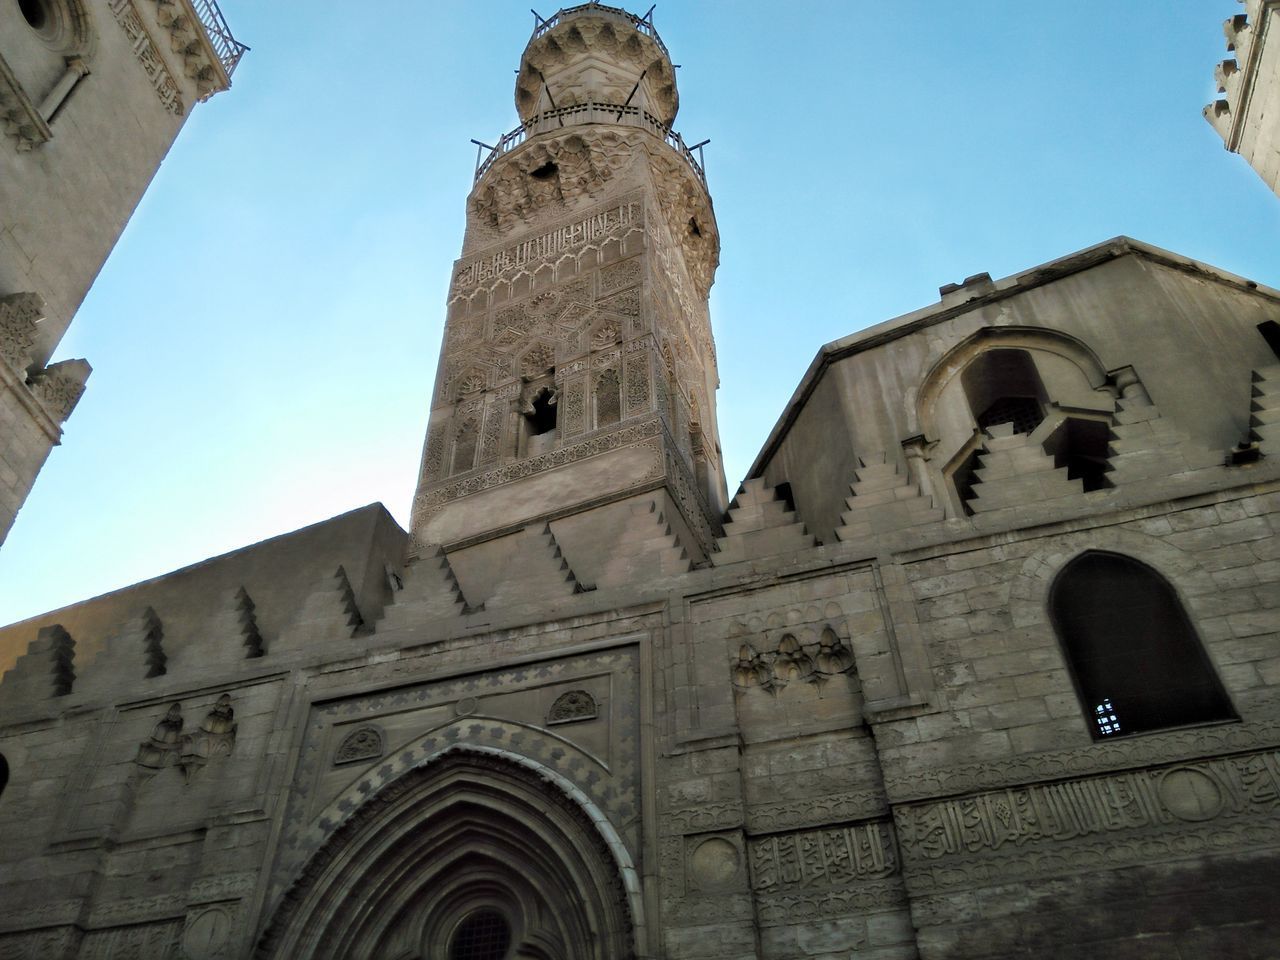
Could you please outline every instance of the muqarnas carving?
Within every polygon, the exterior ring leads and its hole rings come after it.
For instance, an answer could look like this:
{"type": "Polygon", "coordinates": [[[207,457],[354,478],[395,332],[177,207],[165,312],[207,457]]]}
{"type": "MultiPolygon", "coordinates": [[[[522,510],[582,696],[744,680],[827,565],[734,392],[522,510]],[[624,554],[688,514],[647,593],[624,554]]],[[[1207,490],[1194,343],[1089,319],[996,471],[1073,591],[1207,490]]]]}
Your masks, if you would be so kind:
{"type": "Polygon", "coordinates": [[[596,700],[589,692],[582,690],[573,690],[562,694],[554,701],[547,717],[547,724],[558,724],[595,719],[598,715],[598,706],[596,700]]]}
{"type": "Polygon", "coordinates": [[[333,763],[337,765],[378,758],[384,754],[384,740],[380,731],[373,727],[362,727],[344,738],[335,752],[333,763]]]}
{"type": "Polygon", "coordinates": [[[802,645],[792,633],[784,633],[773,651],[758,652],[748,643],[742,644],[732,670],[733,685],[740,693],[752,688],[760,688],[775,694],[790,683],[805,682],[820,685],[835,675],[852,673],[854,665],[852,652],[830,627],[825,627],[815,644],[802,645]]]}
{"type": "Polygon", "coordinates": [[[223,694],[205,716],[194,734],[183,734],[184,721],[180,704],[176,702],[170,705],[166,713],[156,725],[148,741],[140,744],[136,760],[137,764],[147,770],[158,771],[170,766],[178,766],[188,782],[211,760],[230,756],[234,747],[237,727],[229,694],[223,694]]]}

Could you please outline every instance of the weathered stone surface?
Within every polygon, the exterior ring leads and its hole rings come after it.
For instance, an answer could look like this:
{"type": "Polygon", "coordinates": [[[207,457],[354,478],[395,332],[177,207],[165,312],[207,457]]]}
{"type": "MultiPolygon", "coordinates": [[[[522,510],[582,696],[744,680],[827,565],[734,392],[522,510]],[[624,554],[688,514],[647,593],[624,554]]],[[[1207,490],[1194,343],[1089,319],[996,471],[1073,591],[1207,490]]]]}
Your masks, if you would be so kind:
{"type": "MultiPolygon", "coordinates": [[[[715,438],[714,357],[705,305],[718,241],[700,171],[646,120],[604,129],[593,101],[618,107],[633,86],[652,116],[675,116],[670,64],[650,22],[595,4],[562,12],[535,32],[516,84],[524,130],[496,152],[470,196],[464,255],[456,267],[411,537],[376,505],[0,631],[0,956],[450,957],[464,930],[503,931],[521,955],[565,958],[974,960],[1020,956],[1158,958],[1275,956],[1280,939],[1272,906],[1280,863],[1280,465],[1270,454],[1274,360],[1256,325],[1280,319],[1280,295],[1124,238],[1003,280],[981,275],[943,290],[941,303],[826,347],[732,504],[725,503],[715,438]],[[582,95],[547,127],[536,70],[582,95]],[[1072,579],[1105,566],[1125,589],[1072,579]],[[1246,437],[1263,456],[1232,456],[1246,437]]],[[[16,335],[5,349],[22,360],[32,344],[16,335]]]]}

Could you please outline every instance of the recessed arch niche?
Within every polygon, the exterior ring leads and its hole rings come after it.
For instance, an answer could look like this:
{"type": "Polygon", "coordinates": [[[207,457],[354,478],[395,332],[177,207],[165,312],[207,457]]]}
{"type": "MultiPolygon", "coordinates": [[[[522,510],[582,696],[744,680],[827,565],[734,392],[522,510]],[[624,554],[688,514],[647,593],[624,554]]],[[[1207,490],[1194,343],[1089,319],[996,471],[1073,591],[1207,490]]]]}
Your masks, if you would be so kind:
{"type": "Polygon", "coordinates": [[[591,814],[549,772],[532,769],[527,761],[495,751],[456,747],[397,779],[362,804],[310,860],[265,927],[254,956],[261,958],[323,958],[334,960],[450,957],[456,937],[474,927],[475,917],[494,913],[510,932],[509,958],[555,958],[559,960],[621,960],[635,955],[634,869],[618,860],[621,842],[600,833],[591,814]]]}
{"type": "Polygon", "coordinates": [[[930,445],[930,468],[935,489],[948,491],[951,515],[958,516],[971,512],[965,505],[971,497],[972,472],[987,438],[987,430],[998,426],[1035,437],[1058,466],[1066,466],[1071,479],[1081,478],[1085,491],[1109,485],[1105,478],[1109,425],[1118,392],[1097,355],[1084,342],[1059,331],[1030,327],[1012,326],[980,329],[942,355],[925,376],[909,412],[909,423],[930,445]]]}

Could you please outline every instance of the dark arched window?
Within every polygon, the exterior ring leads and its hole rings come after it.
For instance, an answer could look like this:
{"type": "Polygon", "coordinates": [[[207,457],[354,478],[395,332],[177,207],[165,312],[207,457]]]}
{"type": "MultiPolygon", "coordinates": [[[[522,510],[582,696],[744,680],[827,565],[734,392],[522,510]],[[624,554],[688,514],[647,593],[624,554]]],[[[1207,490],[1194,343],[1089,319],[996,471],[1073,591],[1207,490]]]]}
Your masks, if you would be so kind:
{"type": "Polygon", "coordinates": [[[1090,550],[1069,563],[1056,578],[1050,596],[1051,615],[1075,679],[1082,706],[1095,739],[1184,725],[1235,719],[1235,713],[1171,585],[1152,569],[1124,555],[1090,550]]]}
{"type": "Polygon", "coordinates": [[[451,960],[505,960],[511,943],[511,929],[505,917],[496,910],[482,909],[472,913],[463,920],[452,937],[449,956],[451,960]]]}
{"type": "Polygon", "coordinates": [[[6,758],[0,753],[0,795],[2,795],[6,787],[9,776],[9,767],[6,758]]]}
{"type": "Polygon", "coordinates": [[[984,430],[1003,423],[1011,423],[1015,433],[1031,433],[1045,417],[1043,405],[1046,395],[1034,362],[1026,350],[1006,349],[991,349],[971,361],[960,377],[976,424],[984,430]]]}

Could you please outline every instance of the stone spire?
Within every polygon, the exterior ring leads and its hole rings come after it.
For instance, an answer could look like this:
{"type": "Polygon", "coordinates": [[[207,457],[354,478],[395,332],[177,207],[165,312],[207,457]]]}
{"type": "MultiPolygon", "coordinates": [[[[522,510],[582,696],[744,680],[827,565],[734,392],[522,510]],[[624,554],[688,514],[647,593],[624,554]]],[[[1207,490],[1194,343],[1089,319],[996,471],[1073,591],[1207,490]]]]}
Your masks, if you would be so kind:
{"type": "Polygon", "coordinates": [[[482,155],[470,197],[462,258],[456,261],[412,527],[419,551],[429,545],[453,553],[548,521],[579,575],[591,580],[593,562],[576,543],[574,518],[602,530],[618,517],[638,515],[631,500],[659,492],[661,510],[695,562],[712,546],[727,499],[715,418],[716,362],[706,301],[718,260],[718,233],[701,163],[671,126],[679,104],[671,60],[652,23],[617,8],[588,4],[563,10],[537,26],[521,60],[514,98],[523,123],[482,155]]]}

